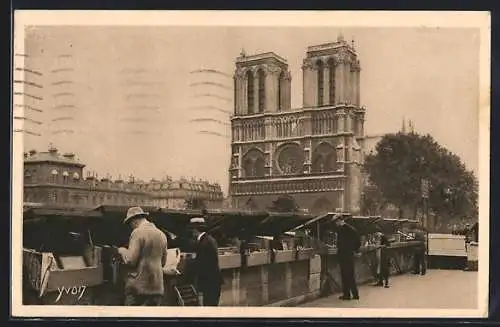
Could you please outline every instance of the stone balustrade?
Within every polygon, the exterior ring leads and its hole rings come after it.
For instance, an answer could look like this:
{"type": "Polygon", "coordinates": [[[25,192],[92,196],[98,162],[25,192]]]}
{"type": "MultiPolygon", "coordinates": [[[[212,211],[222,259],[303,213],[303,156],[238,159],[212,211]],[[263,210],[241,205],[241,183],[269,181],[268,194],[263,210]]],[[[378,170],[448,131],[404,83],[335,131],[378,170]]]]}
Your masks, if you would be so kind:
{"type": "MultiPolygon", "coordinates": [[[[250,254],[243,260],[239,254],[228,254],[220,255],[220,262],[224,282],[222,286],[220,306],[283,306],[292,305],[319,297],[324,292],[340,292],[340,273],[335,250],[322,250],[304,249],[295,250],[278,251],[273,255],[267,250],[250,254]]],[[[107,271],[100,279],[101,283],[97,286],[95,274],[96,269],[60,270],[56,272],[51,271],[50,286],[41,298],[37,296],[41,283],[34,280],[31,284],[38,287],[25,286],[24,295],[26,304],[53,304],[59,295],[58,288],[64,287],[72,290],[75,286],[75,292],[64,293],[58,303],[74,305],[90,304],[99,305],[120,305],[123,300],[122,276],[116,264],[108,265],[98,271],[107,271]],[[86,287],[85,296],[78,300],[81,281],[91,280],[93,284],[86,287]]],[[[412,267],[414,242],[395,243],[389,249],[391,257],[391,274],[407,273],[412,267]]],[[[362,248],[362,256],[356,260],[356,278],[359,284],[372,281],[375,253],[374,248],[362,248]]],[[[164,299],[164,305],[175,305],[175,295],[171,286],[188,282],[188,270],[180,270],[186,273],[178,278],[169,276],[165,278],[167,292],[164,299]]],[[[36,273],[26,274],[35,278],[41,278],[42,260],[43,255],[39,255],[39,265],[31,264],[29,258],[34,259],[37,255],[25,250],[25,270],[35,269],[36,273]]],[[[185,263],[189,266],[189,258],[185,263]]]]}
{"type": "Polygon", "coordinates": [[[289,140],[295,138],[299,139],[307,136],[318,137],[345,134],[345,133],[363,136],[362,125],[364,109],[351,105],[346,105],[327,106],[319,108],[305,108],[298,110],[268,113],[263,113],[254,115],[238,116],[232,118],[232,131],[233,143],[246,142],[250,142],[275,141],[283,139],[289,140]]]}

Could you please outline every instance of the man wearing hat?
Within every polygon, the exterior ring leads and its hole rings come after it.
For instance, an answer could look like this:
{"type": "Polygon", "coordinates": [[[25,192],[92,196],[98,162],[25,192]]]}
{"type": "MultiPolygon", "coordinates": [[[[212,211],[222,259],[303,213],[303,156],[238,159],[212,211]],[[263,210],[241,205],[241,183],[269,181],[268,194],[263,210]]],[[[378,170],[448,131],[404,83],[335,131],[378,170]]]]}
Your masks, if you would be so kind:
{"type": "Polygon", "coordinates": [[[426,259],[427,246],[427,242],[425,233],[421,224],[415,230],[415,240],[420,243],[415,247],[414,258],[414,263],[413,274],[419,275],[417,274],[426,275],[426,268],[427,264],[426,259]]]}
{"type": "Polygon", "coordinates": [[[219,265],[218,252],[218,247],[216,241],[213,237],[206,233],[206,223],[204,217],[199,217],[195,218],[191,218],[188,227],[194,237],[196,253],[196,289],[203,294],[203,306],[218,306],[221,292],[221,286],[223,281],[219,265]]]}
{"type": "Polygon", "coordinates": [[[164,292],[163,267],[166,263],[167,251],[167,239],[164,233],[158,229],[155,225],[147,220],[148,213],[143,211],[141,207],[130,207],[128,211],[123,223],[131,227],[132,231],[129,241],[128,249],[123,247],[118,250],[124,262],[129,269],[127,275],[125,283],[125,305],[136,306],[160,306],[164,292]]]}

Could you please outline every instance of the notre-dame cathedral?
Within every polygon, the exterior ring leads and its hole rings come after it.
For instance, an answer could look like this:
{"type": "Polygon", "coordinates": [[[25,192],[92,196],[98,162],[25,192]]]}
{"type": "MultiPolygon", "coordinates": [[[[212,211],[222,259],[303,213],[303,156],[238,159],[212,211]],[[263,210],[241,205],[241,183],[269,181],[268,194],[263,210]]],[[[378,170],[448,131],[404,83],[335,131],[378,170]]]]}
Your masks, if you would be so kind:
{"type": "Polygon", "coordinates": [[[308,47],[303,62],[303,108],[291,108],[291,77],[287,61],[273,52],[250,55],[243,53],[237,58],[234,78],[235,88],[235,109],[231,122],[232,130],[232,157],[230,171],[230,195],[233,207],[242,209],[271,210],[278,199],[293,203],[296,208],[316,214],[338,210],[359,214],[362,183],[361,167],[363,160],[364,123],[365,110],[360,104],[360,64],[354,47],[340,36],[336,42],[308,47]]]}

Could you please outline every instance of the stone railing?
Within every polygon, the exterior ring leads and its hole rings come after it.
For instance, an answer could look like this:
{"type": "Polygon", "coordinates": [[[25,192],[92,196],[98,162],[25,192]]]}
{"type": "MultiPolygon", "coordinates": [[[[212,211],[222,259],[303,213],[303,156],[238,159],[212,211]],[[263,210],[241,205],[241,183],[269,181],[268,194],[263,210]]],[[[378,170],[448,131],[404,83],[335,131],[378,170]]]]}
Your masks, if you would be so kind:
{"type": "Polygon", "coordinates": [[[292,181],[285,178],[269,178],[250,180],[240,183],[233,181],[231,185],[231,195],[238,195],[263,194],[269,194],[303,192],[334,191],[339,191],[343,190],[343,181],[342,176],[336,175],[330,176],[332,178],[324,178],[329,176],[328,174],[323,174],[316,176],[309,175],[310,178],[302,180],[297,180],[295,176],[287,176],[292,177],[292,181]]]}
{"type": "Polygon", "coordinates": [[[359,108],[348,105],[340,106],[326,106],[321,108],[309,109],[245,116],[234,117],[232,121],[232,127],[233,143],[266,140],[266,141],[275,140],[299,138],[306,136],[320,136],[350,133],[362,135],[363,118],[358,115],[359,108]]]}
{"type": "MultiPolygon", "coordinates": [[[[269,249],[247,255],[233,254],[219,255],[223,279],[220,301],[220,306],[288,306],[340,291],[340,273],[336,251],[319,251],[311,249],[279,251],[272,253],[269,249]]],[[[78,300],[79,293],[64,293],[59,304],[121,305],[123,300],[122,274],[119,264],[106,262],[100,266],[103,272],[102,283],[98,285],[94,283],[85,289],[87,296],[84,303],[78,300]]],[[[176,296],[172,286],[179,285],[192,284],[192,259],[190,255],[184,254],[179,269],[182,274],[178,277],[165,276],[166,293],[163,300],[164,305],[176,305],[176,296]]],[[[413,242],[394,244],[389,248],[391,259],[391,274],[399,274],[407,272],[412,268],[414,243],[413,242]]],[[[356,260],[356,278],[359,285],[373,280],[373,263],[376,258],[374,248],[363,248],[361,257],[356,260]]],[[[57,273],[58,279],[53,285],[63,285],[72,286],[78,280],[95,280],[92,269],[78,272],[61,270],[57,273]]],[[[29,287],[23,291],[26,304],[53,304],[58,295],[52,286],[41,298],[25,296],[30,292],[29,287]]],[[[42,265],[33,266],[38,273],[42,265]]],[[[41,276],[41,273],[29,275],[41,276]]]]}

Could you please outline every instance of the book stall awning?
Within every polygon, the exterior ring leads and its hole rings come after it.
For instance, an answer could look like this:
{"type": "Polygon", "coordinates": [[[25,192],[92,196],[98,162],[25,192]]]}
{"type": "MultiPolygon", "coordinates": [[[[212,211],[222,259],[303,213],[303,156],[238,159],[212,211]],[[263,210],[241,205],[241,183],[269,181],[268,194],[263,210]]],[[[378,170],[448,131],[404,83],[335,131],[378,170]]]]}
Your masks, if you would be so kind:
{"type": "MultiPolygon", "coordinates": [[[[180,210],[151,207],[142,207],[144,211],[149,213],[149,219],[159,228],[173,238],[186,233],[190,219],[194,217],[204,217],[207,225],[207,231],[215,236],[230,238],[237,237],[242,238],[260,235],[274,236],[281,235],[306,221],[313,216],[297,213],[287,213],[226,210],[180,210]]],[[[110,205],[102,205],[95,208],[85,209],[74,209],[66,207],[47,206],[25,207],[24,214],[24,224],[36,225],[31,229],[35,230],[43,224],[44,229],[49,229],[56,225],[66,227],[70,230],[90,230],[98,243],[107,244],[123,244],[127,242],[130,232],[127,226],[122,223],[130,206],[110,205]]]]}

